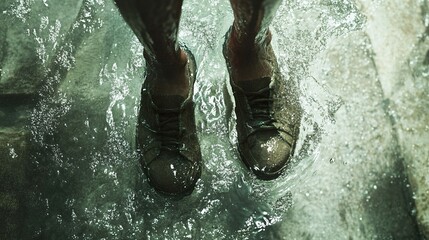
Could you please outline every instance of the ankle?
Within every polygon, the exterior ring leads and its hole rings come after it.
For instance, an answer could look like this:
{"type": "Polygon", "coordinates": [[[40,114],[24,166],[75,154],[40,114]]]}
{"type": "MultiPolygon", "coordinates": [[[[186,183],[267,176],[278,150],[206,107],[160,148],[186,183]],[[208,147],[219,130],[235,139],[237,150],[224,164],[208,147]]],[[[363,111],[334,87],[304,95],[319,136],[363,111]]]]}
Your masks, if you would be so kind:
{"type": "Polygon", "coordinates": [[[161,71],[165,73],[176,72],[181,71],[185,67],[188,60],[186,53],[186,52],[181,49],[179,49],[173,54],[154,54],[148,51],[144,50],[143,55],[146,62],[147,67],[154,68],[155,68],[157,72],[161,71]]]}
{"type": "Polygon", "coordinates": [[[267,51],[271,43],[272,36],[270,30],[263,31],[265,33],[254,34],[250,34],[240,30],[236,27],[234,22],[231,31],[229,38],[228,47],[235,55],[247,55],[256,54],[261,51],[267,51]]]}
{"type": "Polygon", "coordinates": [[[185,51],[179,50],[177,61],[167,63],[167,64],[151,61],[153,62],[148,62],[147,67],[151,69],[149,70],[156,73],[156,78],[146,79],[150,81],[149,83],[150,89],[153,95],[180,95],[184,97],[187,97],[190,87],[189,82],[189,78],[187,70],[187,66],[188,58],[185,51]]]}
{"type": "Polygon", "coordinates": [[[233,28],[227,41],[227,49],[226,53],[231,70],[231,79],[236,83],[243,81],[255,80],[266,77],[271,77],[273,72],[273,64],[275,61],[275,57],[270,45],[271,38],[269,32],[266,39],[261,44],[257,44],[254,40],[250,44],[249,41],[243,43],[238,39],[233,26],[233,28]]]}

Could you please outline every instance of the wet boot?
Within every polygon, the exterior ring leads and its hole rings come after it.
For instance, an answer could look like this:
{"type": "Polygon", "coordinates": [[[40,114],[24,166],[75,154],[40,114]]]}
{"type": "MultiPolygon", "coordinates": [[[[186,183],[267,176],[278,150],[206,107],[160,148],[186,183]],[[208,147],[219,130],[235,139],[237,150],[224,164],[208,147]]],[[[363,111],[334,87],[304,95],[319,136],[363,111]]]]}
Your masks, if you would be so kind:
{"type": "Polygon", "coordinates": [[[185,98],[179,95],[152,95],[149,90],[148,79],[156,79],[158,73],[152,70],[150,66],[147,68],[146,79],[141,92],[141,102],[137,128],[137,147],[140,154],[140,161],[149,183],[156,190],[161,193],[168,195],[187,195],[191,193],[195,185],[201,174],[201,154],[196,131],[194,112],[194,106],[192,98],[193,92],[193,85],[196,75],[196,64],[193,55],[187,50],[188,61],[185,67],[190,80],[190,90],[188,96],[185,98]]]}
{"type": "Polygon", "coordinates": [[[257,177],[264,180],[268,180],[276,178],[280,175],[290,160],[293,154],[298,132],[297,125],[292,123],[291,119],[282,119],[277,112],[288,107],[284,100],[286,96],[280,96],[280,86],[282,83],[282,79],[274,53],[268,42],[267,47],[271,63],[274,70],[272,76],[236,82],[231,77],[232,66],[228,57],[229,49],[227,48],[228,38],[230,34],[228,31],[223,50],[230,76],[230,82],[235,101],[235,110],[237,121],[238,145],[238,149],[241,159],[249,169],[250,168],[257,177]]]}

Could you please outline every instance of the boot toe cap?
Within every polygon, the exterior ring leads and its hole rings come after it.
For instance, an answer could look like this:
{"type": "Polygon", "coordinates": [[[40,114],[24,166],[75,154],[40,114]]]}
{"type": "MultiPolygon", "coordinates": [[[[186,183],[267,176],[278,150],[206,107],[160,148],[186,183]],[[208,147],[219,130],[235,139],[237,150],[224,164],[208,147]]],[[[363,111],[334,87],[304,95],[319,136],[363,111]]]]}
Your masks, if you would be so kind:
{"type": "Polygon", "coordinates": [[[191,193],[199,177],[200,171],[199,167],[188,160],[183,156],[179,154],[170,154],[162,154],[149,165],[147,169],[148,176],[149,182],[158,192],[169,195],[186,195],[191,193]]]}
{"type": "Polygon", "coordinates": [[[255,138],[249,149],[247,159],[248,157],[248,165],[258,178],[268,180],[276,178],[282,173],[282,171],[286,166],[289,161],[292,149],[290,145],[278,134],[272,135],[268,135],[260,134],[259,136],[255,136],[255,138]]]}

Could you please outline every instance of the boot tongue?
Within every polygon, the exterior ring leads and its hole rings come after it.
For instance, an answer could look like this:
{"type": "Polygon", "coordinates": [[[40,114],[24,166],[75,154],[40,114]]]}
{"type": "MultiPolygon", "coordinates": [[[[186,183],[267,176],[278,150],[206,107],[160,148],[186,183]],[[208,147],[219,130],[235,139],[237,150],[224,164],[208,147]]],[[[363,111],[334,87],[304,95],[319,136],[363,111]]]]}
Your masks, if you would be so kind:
{"type": "Polygon", "coordinates": [[[159,108],[162,109],[179,109],[184,101],[186,99],[182,96],[178,95],[156,95],[152,96],[153,103],[159,108]]]}
{"type": "Polygon", "coordinates": [[[161,110],[158,111],[159,129],[159,134],[162,141],[162,145],[168,146],[168,149],[177,149],[177,139],[179,135],[180,131],[180,116],[179,112],[182,104],[184,102],[185,98],[179,95],[156,95],[152,97],[153,104],[161,110]]]}
{"type": "Polygon", "coordinates": [[[237,83],[235,84],[246,92],[257,92],[260,90],[269,86],[271,80],[270,77],[265,77],[257,79],[253,80],[248,80],[235,82],[237,83]]]}
{"type": "Polygon", "coordinates": [[[259,79],[253,80],[241,81],[237,84],[244,92],[245,97],[246,96],[247,100],[252,116],[252,117],[256,124],[260,124],[261,122],[270,121],[270,94],[271,94],[269,89],[270,81],[270,77],[265,77],[259,79]]]}

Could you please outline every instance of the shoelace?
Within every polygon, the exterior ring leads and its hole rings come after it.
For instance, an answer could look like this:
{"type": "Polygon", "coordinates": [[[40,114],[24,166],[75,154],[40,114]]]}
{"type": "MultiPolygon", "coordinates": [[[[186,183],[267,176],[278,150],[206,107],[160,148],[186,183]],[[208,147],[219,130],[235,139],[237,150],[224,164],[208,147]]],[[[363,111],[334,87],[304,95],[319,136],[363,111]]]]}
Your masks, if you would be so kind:
{"type": "MultiPolygon", "coordinates": [[[[181,128],[179,119],[180,115],[181,109],[167,109],[169,110],[161,109],[155,109],[156,113],[157,111],[159,124],[158,125],[158,129],[154,129],[147,125],[146,126],[148,130],[154,133],[154,136],[159,143],[160,141],[160,146],[155,144],[148,147],[144,152],[149,152],[154,149],[158,149],[158,147],[160,151],[178,151],[179,154],[183,156],[182,160],[183,159],[187,160],[194,164],[183,152],[189,152],[189,150],[185,148],[181,140],[185,130],[184,128],[181,128]]],[[[151,163],[158,158],[154,158],[149,161],[145,162],[148,167],[151,163]]]]}
{"type": "Polygon", "coordinates": [[[253,119],[251,126],[255,128],[255,130],[266,129],[277,129],[273,124],[277,121],[273,118],[272,112],[270,108],[273,102],[273,98],[270,98],[270,93],[271,89],[268,85],[267,87],[262,89],[257,92],[249,92],[245,93],[246,97],[247,97],[253,119]]]}
{"type": "Polygon", "coordinates": [[[180,144],[179,140],[180,136],[179,115],[180,110],[159,110],[158,115],[159,113],[159,130],[155,131],[161,143],[161,149],[171,150],[175,150],[179,149],[180,144]]]}
{"type": "MultiPolygon", "coordinates": [[[[279,122],[273,117],[273,113],[271,107],[274,100],[270,95],[271,91],[269,86],[262,89],[257,92],[251,92],[245,93],[250,107],[253,119],[250,124],[252,130],[248,134],[246,138],[257,132],[270,130],[281,131],[287,134],[292,136],[292,133],[285,130],[286,129],[276,127],[273,123],[279,122]]],[[[293,145],[286,141],[291,147],[293,145]]]]}

